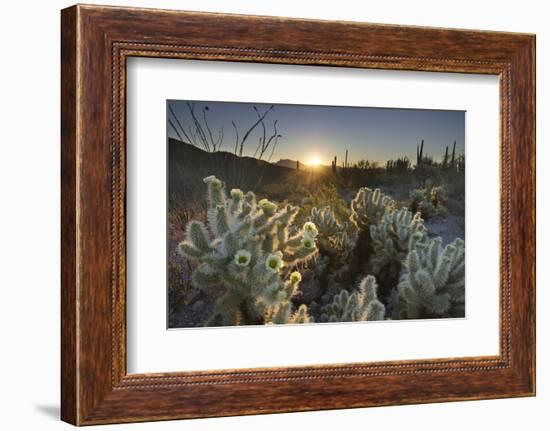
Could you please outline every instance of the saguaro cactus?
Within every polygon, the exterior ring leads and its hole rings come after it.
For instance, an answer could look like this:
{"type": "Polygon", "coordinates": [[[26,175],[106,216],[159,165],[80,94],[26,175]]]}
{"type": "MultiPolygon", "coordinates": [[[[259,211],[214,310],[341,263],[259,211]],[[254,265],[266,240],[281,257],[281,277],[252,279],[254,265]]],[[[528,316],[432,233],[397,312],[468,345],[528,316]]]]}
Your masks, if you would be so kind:
{"type": "Polygon", "coordinates": [[[424,147],[424,140],[421,140],[421,144],[419,145],[417,145],[417,149],[416,153],[417,157],[417,161],[416,165],[418,166],[421,165],[424,159],[423,153],[424,147]]]}
{"type": "Polygon", "coordinates": [[[290,236],[289,229],[299,209],[287,204],[280,210],[276,204],[265,199],[256,202],[256,196],[251,192],[244,194],[241,190],[233,189],[227,198],[224,184],[213,175],[204,179],[207,186],[207,212],[208,228],[201,222],[193,221],[188,224],[186,231],[186,239],[178,245],[180,253],[196,261],[198,265],[192,274],[192,285],[207,292],[216,292],[218,297],[213,314],[207,324],[214,325],[281,323],[286,317],[298,321],[308,321],[307,310],[300,310],[299,317],[293,318],[291,299],[297,292],[301,277],[298,272],[292,272],[296,265],[314,256],[317,251],[315,240],[317,233],[315,225],[310,222],[290,236]]]}
{"type": "Polygon", "coordinates": [[[456,139],[453,143],[452,155],[451,158],[450,165],[454,170],[455,166],[455,162],[456,146],[456,139]]]}
{"type": "Polygon", "coordinates": [[[359,290],[354,291],[353,293],[343,290],[335,296],[332,303],[324,307],[321,320],[327,322],[347,322],[383,320],[385,316],[385,306],[377,299],[377,286],[376,279],[372,276],[368,274],[361,282],[359,286],[359,290]]]}
{"type": "Polygon", "coordinates": [[[465,254],[464,241],[458,238],[441,251],[441,238],[436,238],[426,243],[419,243],[408,253],[406,268],[402,275],[398,288],[398,295],[395,313],[399,318],[464,317],[465,281],[465,254]]]}

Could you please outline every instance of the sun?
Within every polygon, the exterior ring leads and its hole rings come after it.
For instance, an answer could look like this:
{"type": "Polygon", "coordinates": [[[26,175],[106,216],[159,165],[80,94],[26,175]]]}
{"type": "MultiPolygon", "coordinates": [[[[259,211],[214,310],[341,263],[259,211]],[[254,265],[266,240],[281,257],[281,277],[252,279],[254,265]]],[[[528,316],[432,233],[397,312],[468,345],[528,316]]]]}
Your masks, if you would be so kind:
{"type": "Polygon", "coordinates": [[[320,165],[321,163],[320,159],[316,156],[313,156],[309,159],[308,164],[309,166],[316,167],[320,165]]]}

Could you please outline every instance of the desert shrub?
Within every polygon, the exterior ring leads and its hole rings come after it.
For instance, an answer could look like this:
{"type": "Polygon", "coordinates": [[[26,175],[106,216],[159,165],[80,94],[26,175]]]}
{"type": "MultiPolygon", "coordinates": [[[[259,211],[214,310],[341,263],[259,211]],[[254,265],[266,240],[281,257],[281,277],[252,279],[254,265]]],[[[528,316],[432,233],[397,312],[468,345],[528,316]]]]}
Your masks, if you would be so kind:
{"type": "Polygon", "coordinates": [[[310,195],[311,189],[315,185],[304,180],[305,176],[303,172],[292,172],[285,177],[285,181],[281,181],[269,184],[264,186],[262,191],[264,195],[269,196],[270,199],[280,202],[285,201],[295,204],[299,204],[304,196],[310,195]]]}
{"type": "Polygon", "coordinates": [[[388,160],[386,163],[386,171],[388,172],[407,173],[411,168],[411,163],[408,157],[404,156],[405,157],[398,158],[395,160],[388,160]]]}
{"type": "Polygon", "coordinates": [[[180,305],[184,304],[184,296],[188,289],[190,282],[190,280],[183,270],[181,266],[170,262],[168,265],[168,286],[169,304],[174,307],[180,305]]]}
{"type": "Polygon", "coordinates": [[[314,189],[301,197],[300,204],[300,210],[297,217],[297,222],[302,222],[306,220],[310,217],[313,208],[320,208],[329,207],[338,223],[343,223],[349,218],[350,212],[349,208],[345,201],[340,195],[335,185],[331,182],[327,182],[314,189]]]}

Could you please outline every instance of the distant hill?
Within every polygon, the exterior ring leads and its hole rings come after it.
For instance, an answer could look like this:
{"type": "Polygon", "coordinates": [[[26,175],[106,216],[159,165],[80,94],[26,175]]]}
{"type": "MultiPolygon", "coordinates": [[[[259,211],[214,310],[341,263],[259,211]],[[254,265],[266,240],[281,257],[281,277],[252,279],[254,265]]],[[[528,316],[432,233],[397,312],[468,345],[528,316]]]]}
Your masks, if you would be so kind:
{"type": "MultiPolygon", "coordinates": [[[[289,168],[296,170],[297,168],[297,162],[296,160],[288,159],[281,159],[275,163],[274,164],[278,166],[281,166],[289,168]]],[[[323,165],[318,165],[314,167],[311,166],[303,163],[304,162],[300,162],[299,167],[300,170],[321,170],[326,171],[327,169],[331,169],[331,166],[323,165]]]]}
{"type": "Polygon", "coordinates": [[[263,185],[284,181],[287,176],[295,170],[292,168],[275,164],[249,157],[240,157],[226,151],[207,152],[195,146],[170,138],[168,144],[168,191],[169,195],[177,194],[179,198],[185,201],[202,199],[205,189],[203,178],[211,175],[215,175],[226,183],[227,189],[236,188],[257,191],[262,189],[263,185]]]}
{"type": "Polygon", "coordinates": [[[297,165],[297,161],[289,159],[281,159],[275,163],[274,164],[278,166],[286,167],[292,169],[296,169],[297,165]]]}

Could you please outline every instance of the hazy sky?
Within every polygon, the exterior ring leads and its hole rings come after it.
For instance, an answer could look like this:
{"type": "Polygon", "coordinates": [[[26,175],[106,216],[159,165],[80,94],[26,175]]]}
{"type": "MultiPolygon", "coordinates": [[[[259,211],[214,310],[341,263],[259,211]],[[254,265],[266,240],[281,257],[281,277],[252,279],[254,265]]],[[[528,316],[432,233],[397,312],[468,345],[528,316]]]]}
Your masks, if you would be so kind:
{"type": "MultiPolygon", "coordinates": [[[[329,165],[334,156],[338,156],[338,164],[344,159],[346,148],[349,152],[348,159],[352,163],[362,159],[375,160],[384,163],[389,159],[394,159],[406,155],[415,163],[417,144],[424,138],[424,154],[433,156],[435,160],[441,160],[447,145],[452,149],[453,141],[457,141],[457,153],[464,153],[465,129],[465,111],[403,109],[277,104],[265,119],[268,138],[273,130],[273,122],[277,120],[277,128],[281,136],[271,162],[281,159],[292,159],[307,163],[316,157],[323,164],[329,165]]],[[[258,118],[253,105],[262,113],[269,109],[270,104],[223,102],[195,102],[195,113],[202,122],[202,108],[208,106],[208,121],[215,137],[223,126],[224,138],[222,150],[233,151],[235,144],[235,130],[230,122],[235,121],[241,138],[249,127],[255,123],[258,118]]],[[[193,124],[185,101],[168,101],[181,123],[186,129],[193,124]]],[[[253,155],[263,131],[259,125],[245,142],[244,155],[253,155]]],[[[167,123],[168,136],[178,138],[171,126],[167,123]]],[[[172,117],[167,109],[167,117],[172,117]]]]}

